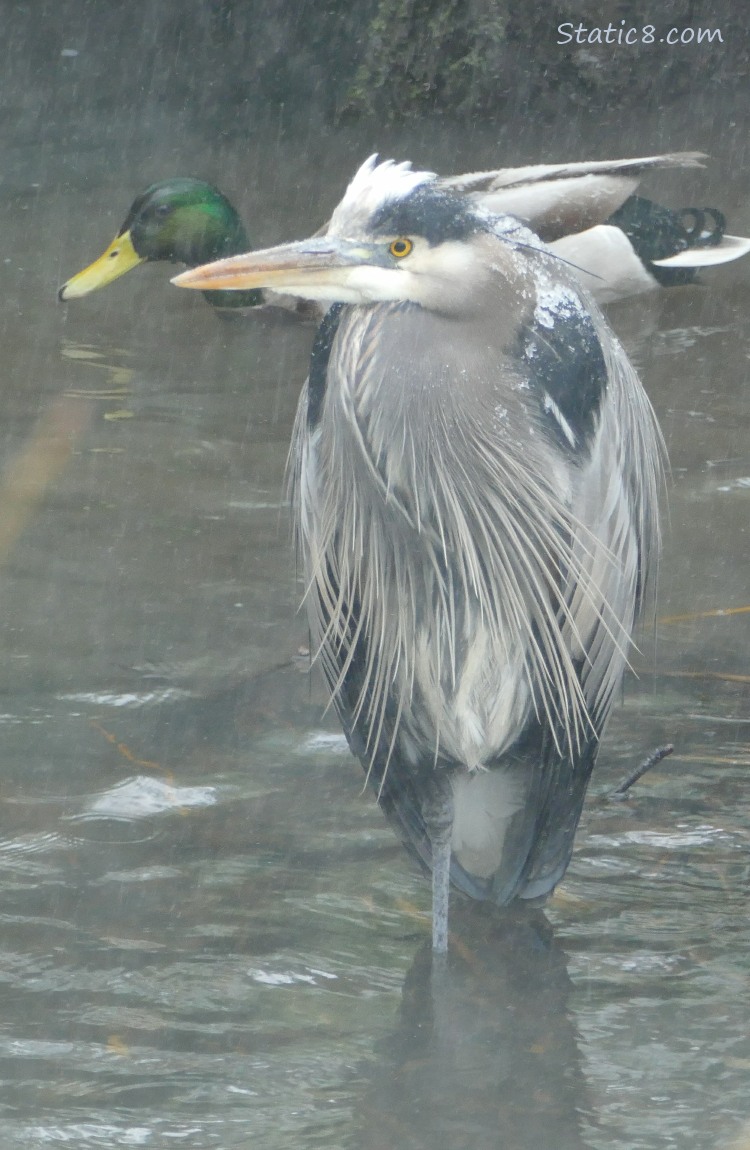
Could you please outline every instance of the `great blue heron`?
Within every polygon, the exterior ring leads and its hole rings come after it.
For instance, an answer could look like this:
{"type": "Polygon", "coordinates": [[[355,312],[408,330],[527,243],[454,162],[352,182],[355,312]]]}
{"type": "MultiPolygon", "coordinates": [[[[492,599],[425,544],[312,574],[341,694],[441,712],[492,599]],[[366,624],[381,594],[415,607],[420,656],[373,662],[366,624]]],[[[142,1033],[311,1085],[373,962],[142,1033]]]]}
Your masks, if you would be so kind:
{"type": "MultiPolygon", "coordinates": [[[[550,243],[552,249],[574,264],[599,303],[605,303],[662,287],[693,282],[700,268],[734,260],[750,251],[750,240],[726,234],[725,216],[715,208],[691,208],[675,211],[633,194],[643,176],[656,168],[700,166],[702,154],[685,152],[623,160],[582,162],[499,169],[444,178],[441,185],[466,195],[477,205],[492,212],[516,215],[550,243]]],[[[88,295],[148,261],[182,263],[191,267],[248,250],[251,245],[240,216],[229,199],[212,184],[192,178],[175,178],[154,183],[137,196],[116,236],[98,259],[68,280],[59,290],[59,298],[66,302],[88,295]]],[[[312,309],[299,301],[257,289],[246,292],[208,292],[207,298],[214,307],[248,308],[282,305],[307,317],[312,309]]]]}
{"type": "Polygon", "coordinates": [[[650,404],[625,353],[569,268],[513,217],[491,215],[426,172],[372,157],[357,171],[323,236],[229,259],[181,274],[174,283],[199,289],[265,288],[332,303],[315,341],[308,381],[300,400],[290,455],[295,524],[313,636],[345,733],[387,815],[408,848],[433,872],[433,946],[446,950],[449,877],[463,893],[503,905],[515,899],[543,901],[565,873],[599,741],[623,674],[633,626],[643,605],[659,546],[657,507],[662,446],[650,404]]]}

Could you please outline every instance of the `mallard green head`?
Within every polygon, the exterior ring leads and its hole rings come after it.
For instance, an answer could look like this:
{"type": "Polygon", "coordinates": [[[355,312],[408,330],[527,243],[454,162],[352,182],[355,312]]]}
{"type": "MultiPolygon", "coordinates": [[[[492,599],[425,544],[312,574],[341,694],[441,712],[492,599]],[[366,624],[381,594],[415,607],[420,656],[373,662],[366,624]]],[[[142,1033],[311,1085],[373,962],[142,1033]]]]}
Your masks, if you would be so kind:
{"type": "MultiPolygon", "coordinates": [[[[65,283],[59,290],[59,300],[66,301],[79,298],[105,286],[145,261],[162,261],[185,264],[190,267],[245,251],[251,246],[241,220],[231,202],[216,188],[206,182],[191,178],[177,178],[154,184],[137,196],[115,238],[100,257],[65,283]]],[[[222,291],[204,293],[213,305],[221,307],[251,307],[264,302],[259,291],[240,292],[222,291]]]]}

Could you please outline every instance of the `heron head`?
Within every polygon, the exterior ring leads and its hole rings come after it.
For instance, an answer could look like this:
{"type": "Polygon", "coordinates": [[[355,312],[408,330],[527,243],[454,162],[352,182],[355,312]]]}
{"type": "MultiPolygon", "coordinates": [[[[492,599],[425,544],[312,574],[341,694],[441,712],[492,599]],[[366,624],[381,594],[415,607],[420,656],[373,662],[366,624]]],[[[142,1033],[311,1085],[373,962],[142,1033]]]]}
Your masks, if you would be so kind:
{"type": "MultiPolygon", "coordinates": [[[[493,264],[487,242],[497,234],[498,220],[479,209],[464,196],[442,187],[434,173],[414,171],[408,163],[378,162],[374,155],[361,166],[334,212],[324,235],[219,261],[185,272],[171,281],[179,286],[207,290],[244,290],[255,286],[308,299],[360,304],[390,301],[417,304],[432,310],[460,311],[468,298],[480,298],[493,264]]],[[[522,226],[508,218],[509,235],[522,226]]]]}

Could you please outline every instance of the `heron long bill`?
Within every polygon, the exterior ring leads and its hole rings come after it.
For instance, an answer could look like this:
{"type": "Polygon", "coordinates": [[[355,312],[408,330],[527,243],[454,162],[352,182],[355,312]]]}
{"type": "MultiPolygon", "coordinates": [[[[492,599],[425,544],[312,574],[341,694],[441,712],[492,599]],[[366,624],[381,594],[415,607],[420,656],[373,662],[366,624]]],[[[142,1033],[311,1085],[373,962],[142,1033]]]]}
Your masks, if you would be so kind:
{"type": "Polygon", "coordinates": [[[243,290],[260,287],[286,294],[298,295],[304,298],[356,302],[364,301],[359,285],[361,268],[375,268],[381,264],[379,246],[339,238],[313,237],[307,240],[231,257],[188,270],[173,278],[171,282],[177,286],[205,291],[220,290],[243,290]]]}

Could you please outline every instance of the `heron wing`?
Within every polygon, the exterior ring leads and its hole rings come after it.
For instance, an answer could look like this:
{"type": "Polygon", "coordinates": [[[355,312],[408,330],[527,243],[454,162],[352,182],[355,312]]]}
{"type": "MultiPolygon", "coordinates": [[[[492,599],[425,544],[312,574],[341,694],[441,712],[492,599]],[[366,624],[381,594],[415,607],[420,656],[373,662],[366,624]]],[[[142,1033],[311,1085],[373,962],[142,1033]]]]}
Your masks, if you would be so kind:
{"type": "Polygon", "coordinates": [[[625,662],[629,637],[655,549],[655,493],[660,458],[648,402],[622,351],[596,312],[581,304],[577,288],[555,279],[537,294],[534,318],[520,318],[513,343],[497,358],[495,330],[480,333],[471,346],[441,343],[439,319],[390,305],[339,310],[319,332],[308,385],[300,401],[291,457],[297,536],[304,557],[312,631],[344,730],[400,839],[428,867],[431,849],[422,810],[434,770],[450,770],[469,816],[481,822],[493,862],[475,849],[455,852],[453,882],[472,896],[503,902],[548,894],[566,868],[597,746],[625,662]],[[466,771],[467,758],[458,751],[473,712],[481,713],[497,750],[482,761],[489,771],[466,771]],[[430,675],[420,678],[419,635],[429,635],[430,675]],[[404,356],[413,356],[425,385],[415,396],[404,356]],[[487,675],[471,667],[477,644],[484,647],[487,675]],[[484,787],[484,774],[503,776],[503,786],[484,787]],[[441,698],[452,700],[449,717],[437,715],[441,698]],[[494,820],[501,842],[490,844],[487,828],[494,820]]]}

